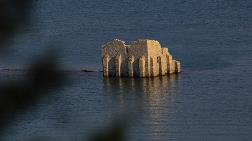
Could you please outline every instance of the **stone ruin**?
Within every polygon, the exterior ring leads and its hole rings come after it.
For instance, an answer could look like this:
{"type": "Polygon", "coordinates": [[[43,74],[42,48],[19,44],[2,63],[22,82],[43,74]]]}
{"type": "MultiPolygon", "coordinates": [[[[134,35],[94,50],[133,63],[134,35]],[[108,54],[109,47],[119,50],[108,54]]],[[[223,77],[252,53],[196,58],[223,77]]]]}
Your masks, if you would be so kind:
{"type": "Polygon", "coordinates": [[[154,40],[143,39],[132,42],[126,45],[125,42],[118,39],[115,39],[110,42],[106,43],[102,48],[102,58],[103,72],[103,76],[108,77],[123,77],[121,76],[130,77],[152,77],[162,75],[178,73],[181,71],[181,65],[179,61],[173,59],[172,55],[169,53],[168,48],[162,48],[159,42],[154,40]]]}

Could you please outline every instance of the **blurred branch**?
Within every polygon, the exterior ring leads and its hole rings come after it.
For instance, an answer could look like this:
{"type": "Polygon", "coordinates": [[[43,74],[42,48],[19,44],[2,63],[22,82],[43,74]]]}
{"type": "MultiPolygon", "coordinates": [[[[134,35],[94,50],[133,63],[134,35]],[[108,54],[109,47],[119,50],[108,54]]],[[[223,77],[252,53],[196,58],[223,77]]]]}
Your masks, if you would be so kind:
{"type": "Polygon", "coordinates": [[[28,108],[34,104],[40,97],[45,95],[49,92],[47,90],[52,88],[56,88],[62,85],[65,79],[65,74],[61,71],[57,65],[56,61],[56,57],[54,53],[50,53],[52,54],[47,54],[43,57],[33,63],[25,76],[25,80],[18,80],[5,84],[0,85],[0,130],[10,121],[10,114],[12,118],[14,113],[18,110],[22,109],[23,110],[28,108]],[[7,121],[8,118],[8,122],[7,121]]]}
{"type": "MultiPolygon", "coordinates": [[[[16,111],[22,109],[26,109],[33,105],[40,97],[47,94],[47,90],[51,88],[55,88],[60,86],[63,84],[65,76],[59,69],[56,62],[57,58],[55,52],[50,52],[38,60],[33,62],[23,80],[18,80],[3,84],[0,84],[0,130],[3,130],[5,126],[16,116],[13,116],[16,111]]],[[[30,12],[33,0],[0,0],[0,50],[16,32],[18,29],[26,24],[29,17],[30,12]]]]}
{"type": "MultiPolygon", "coordinates": [[[[32,106],[43,96],[48,95],[48,90],[54,88],[60,87],[65,82],[66,74],[62,72],[56,62],[57,58],[55,52],[50,52],[41,58],[33,63],[28,70],[30,70],[25,74],[25,78],[0,85],[0,132],[4,130],[6,126],[15,118],[15,113],[20,110],[24,111],[28,109],[32,106]]],[[[32,0],[0,0],[0,49],[4,48],[3,47],[15,33],[18,29],[26,24],[28,19],[32,4],[32,0]]],[[[121,141],[125,140],[124,135],[127,122],[123,120],[114,124],[113,124],[109,130],[100,132],[94,135],[91,140],[94,141],[121,141]]],[[[44,139],[39,139],[39,138],[35,140],[46,140],[44,139]]]]}
{"type": "Polygon", "coordinates": [[[15,31],[26,23],[29,16],[30,11],[32,3],[32,0],[0,0],[0,42],[0,48],[2,48],[1,43],[6,43],[11,36],[15,33],[15,31]]]}

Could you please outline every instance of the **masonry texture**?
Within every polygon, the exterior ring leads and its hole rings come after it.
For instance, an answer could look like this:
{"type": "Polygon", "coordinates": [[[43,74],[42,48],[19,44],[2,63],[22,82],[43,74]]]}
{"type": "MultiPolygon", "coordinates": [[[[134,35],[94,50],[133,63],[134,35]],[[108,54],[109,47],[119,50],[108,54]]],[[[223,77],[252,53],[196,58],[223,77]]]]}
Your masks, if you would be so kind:
{"type": "Polygon", "coordinates": [[[154,40],[149,40],[147,39],[134,41],[129,44],[125,44],[125,42],[118,39],[115,39],[110,42],[106,43],[102,48],[102,55],[103,75],[106,77],[112,77],[116,76],[119,77],[123,76],[130,77],[150,77],[169,74],[178,73],[181,71],[181,65],[179,61],[173,59],[172,55],[169,53],[168,48],[162,48],[159,42],[154,40]]]}

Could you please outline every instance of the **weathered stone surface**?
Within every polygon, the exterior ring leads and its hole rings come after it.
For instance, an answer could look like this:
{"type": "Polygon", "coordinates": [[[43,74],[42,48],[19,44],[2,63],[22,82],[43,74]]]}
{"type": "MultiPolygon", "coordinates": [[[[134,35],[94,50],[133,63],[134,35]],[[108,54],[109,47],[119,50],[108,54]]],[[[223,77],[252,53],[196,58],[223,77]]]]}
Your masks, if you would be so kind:
{"type": "Polygon", "coordinates": [[[146,70],[145,64],[146,66],[145,61],[145,56],[142,56],[139,60],[139,67],[140,73],[140,77],[145,77],[146,75],[146,73],[145,68],[146,70]]]}
{"type": "Polygon", "coordinates": [[[174,60],[171,54],[169,53],[168,48],[162,48],[159,42],[154,40],[149,40],[147,39],[134,41],[129,44],[125,44],[125,42],[118,39],[114,39],[114,40],[104,45],[102,51],[103,71],[103,75],[107,77],[117,76],[119,77],[123,76],[134,77],[147,77],[177,73],[181,72],[181,65],[179,61],[174,60]]]}
{"type": "Polygon", "coordinates": [[[108,65],[109,67],[109,61],[110,59],[109,54],[108,56],[107,54],[103,56],[103,75],[105,76],[109,76],[109,72],[108,67],[109,69],[108,65]]]}
{"type": "Polygon", "coordinates": [[[121,63],[122,65],[121,55],[117,55],[119,56],[116,56],[115,65],[116,63],[116,76],[119,76],[120,78],[121,74],[121,63]]]}
{"type": "Polygon", "coordinates": [[[175,61],[175,72],[177,73],[181,72],[181,65],[179,61],[175,61]]]}
{"type": "Polygon", "coordinates": [[[128,59],[128,75],[131,77],[135,76],[134,75],[134,69],[133,65],[134,61],[134,56],[130,56],[128,59]]]}

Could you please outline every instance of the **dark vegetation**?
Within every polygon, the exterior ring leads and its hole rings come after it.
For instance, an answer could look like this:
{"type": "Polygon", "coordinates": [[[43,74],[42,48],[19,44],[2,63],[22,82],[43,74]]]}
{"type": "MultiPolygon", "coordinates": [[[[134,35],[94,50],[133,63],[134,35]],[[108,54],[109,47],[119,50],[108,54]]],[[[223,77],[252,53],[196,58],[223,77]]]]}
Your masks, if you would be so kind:
{"type": "MultiPolygon", "coordinates": [[[[4,132],[10,123],[14,120],[17,115],[16,112],[25,112],[29,110],[31,106],[34,106],[37,101],[42,97],[50,95],[47,89],[54,89],[64,87],[65,82],[68,80],[66,74],[61,71],[57,63],[57,54],[53,51],[50,50],[41,57],[34,61],[30,67],[26,70],[24,78],[17,80],[9,82],[4,82],[0,83],[0,132],[4,132]]],[[[16,31],[26,25],[29,19],[30,11],[34,1],[30,0],[0,0],[0,51],[2,56],[8,55],[8,52],[4,52],[5,49],[8,48],[8,44],[10,44],[9,39],[15,36],[16,31]]],[[[125,125],[120,122],[116,122],[108,129],[89,136],[91,136],[90,140],[97,141],[118,141],[125,140],[124,135],[125,125]]],[[[33,140],[45,141],[50,139],[44,138],[39,138],[39,137],[33,140]]],[[[83,72],[91,72],[88,70],[83,70],[83,72]]]]}

